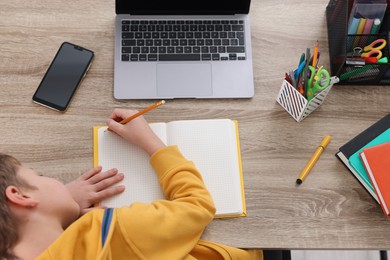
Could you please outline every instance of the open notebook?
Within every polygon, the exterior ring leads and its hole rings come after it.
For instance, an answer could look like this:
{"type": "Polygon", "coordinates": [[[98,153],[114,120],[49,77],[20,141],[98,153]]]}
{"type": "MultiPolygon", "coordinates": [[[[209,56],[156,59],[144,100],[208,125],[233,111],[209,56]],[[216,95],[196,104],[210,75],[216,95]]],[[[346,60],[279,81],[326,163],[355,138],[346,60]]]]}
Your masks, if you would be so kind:
{"type": "MultiPolygon", "coordinates": [[[[213,119],[209,120],[198,120],[176,121],[165,123],[155,123],[149,124],[154,132],[168,145],[178,145],[179,149],[187,159],[193,161],[201,173],[206,186],[210,192],[216,207],[216,217],[231,217],[246,216],[246,211],[242,171],[238,129],[237,121],[226,119],[213,119]]],[[[109,207],[118,207],[128,205],[134,202],[150,203],[154,200],[164,198],[157,176],[149,163],[149,156],[145,152],[111,132],[105,131],[106,127],[95,126],[94,131],[94,165],[102,165],[104,171],[114,167],[126,175],[122,184],[127,187],[122,194],[101,202],[102,205],[109,207]]]]}

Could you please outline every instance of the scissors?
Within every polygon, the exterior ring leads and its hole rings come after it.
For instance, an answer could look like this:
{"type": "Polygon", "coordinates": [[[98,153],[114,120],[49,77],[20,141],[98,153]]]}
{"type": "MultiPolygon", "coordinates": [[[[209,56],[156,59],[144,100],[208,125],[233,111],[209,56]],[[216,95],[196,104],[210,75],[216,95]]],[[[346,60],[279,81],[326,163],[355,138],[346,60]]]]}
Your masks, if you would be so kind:
{"type": "Polygon", "coordinates": [[[306,87],[307,89],[306,96],[307,94],[307,100],[310,101],[315,95],[318,91],[322,91],[323,90],[329,86],[331,81],[330,78],[329,72],[321,67],[317,70],[312,66],[307,66],[310,71],[310,76],[308,79],[307,83],[308,83],[306,87]]]}
{"type": "Polygon", "coordinates": [[[377,39],[370,44],[364,47],[365,48],[358,47],[354,48],[354,53],[359,53],[362,58],[374,57],[378,59],[379,60],[382,56],[382,52],[381,50],[385,47],[387,43],[386,40],[382,39],[377,39]]]}

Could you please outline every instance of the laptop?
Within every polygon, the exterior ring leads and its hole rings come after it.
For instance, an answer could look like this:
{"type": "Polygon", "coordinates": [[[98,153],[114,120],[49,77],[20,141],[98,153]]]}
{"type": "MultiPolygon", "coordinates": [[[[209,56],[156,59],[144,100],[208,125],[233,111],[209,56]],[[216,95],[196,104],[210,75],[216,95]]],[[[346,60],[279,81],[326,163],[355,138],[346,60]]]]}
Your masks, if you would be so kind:
{"type": "Polygon", "coordinates": [[[254,96],[254,89],[250,25],[248,16],[251,0],[116,0],[116,22],[114,77],[114,98],[119,99],[163,99],[186,98],[249,98],[254,96]]]}

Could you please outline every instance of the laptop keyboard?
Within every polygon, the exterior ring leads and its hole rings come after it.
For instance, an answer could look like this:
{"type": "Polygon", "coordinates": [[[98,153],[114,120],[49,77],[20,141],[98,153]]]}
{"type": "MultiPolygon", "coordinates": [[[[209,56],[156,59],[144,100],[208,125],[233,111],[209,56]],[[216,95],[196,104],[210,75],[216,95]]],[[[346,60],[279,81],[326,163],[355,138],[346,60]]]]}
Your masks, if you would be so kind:
{"type": "Polygon", "coordinates": [[[223,61],[246,60],[245,50],[244,20],[122,20],[122,35],[121,60],[125,62],[166,61],[223,61]]]}

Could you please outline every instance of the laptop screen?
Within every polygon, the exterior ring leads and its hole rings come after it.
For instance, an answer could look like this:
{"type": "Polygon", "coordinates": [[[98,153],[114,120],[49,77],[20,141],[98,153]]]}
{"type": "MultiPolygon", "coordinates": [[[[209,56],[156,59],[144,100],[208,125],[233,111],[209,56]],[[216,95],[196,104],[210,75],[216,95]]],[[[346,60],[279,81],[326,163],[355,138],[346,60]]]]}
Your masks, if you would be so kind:
{"type": "Polygon", "coordinates": [[[219,15],[225,14],[229,15],[234,14],[249,14],[250,0],[116,0],[116,13],[119,14],[146,15],[219,15]]]}

